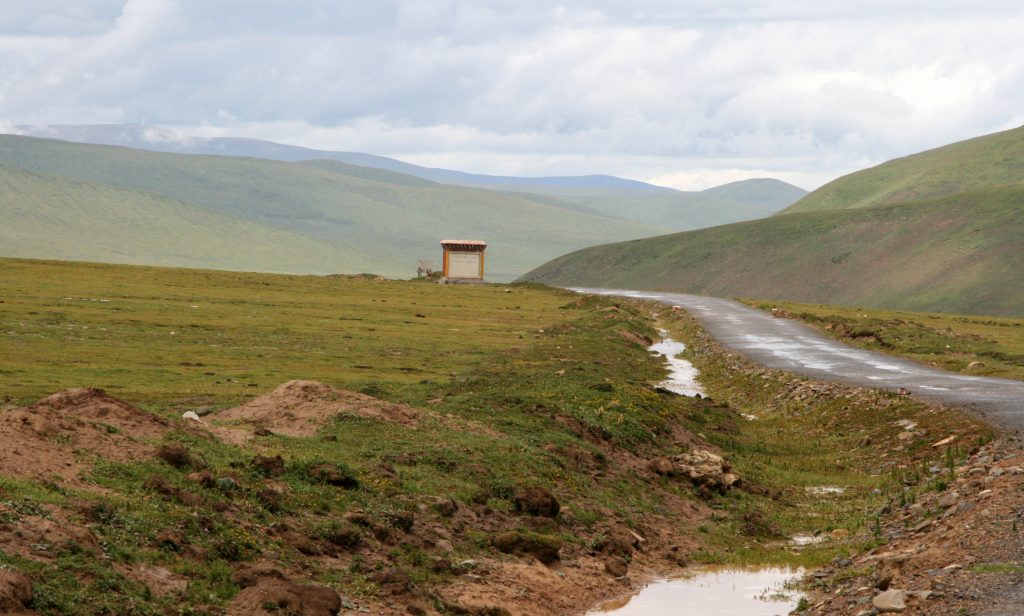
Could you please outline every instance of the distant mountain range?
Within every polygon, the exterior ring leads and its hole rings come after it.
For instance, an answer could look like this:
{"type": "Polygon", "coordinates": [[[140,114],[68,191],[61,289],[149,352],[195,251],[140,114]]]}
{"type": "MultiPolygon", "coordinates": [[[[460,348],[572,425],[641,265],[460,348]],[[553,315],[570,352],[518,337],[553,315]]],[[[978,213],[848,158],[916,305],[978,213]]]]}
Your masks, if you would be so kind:
{"type": "Polygon", "coordinates": [[[583,211],[642,223],[672,230],[687,230],[765,217],[782,210],[808,193],[803,189],[775,179],[755,179],[735,182],[701,191],[682,191],[633,180],[606,175],[523,177],[475,174],[445,169],[423,167],[391,158],[365,153],[319,150],[255,139],[224,137],[210,138],[184,135],[158,126],[145,124],[109,124],[105,125],[70,125],[18,126],[24,135],[75,142],[118,146],[172,153],[261,158],[288,162],[326,160],[395,172],[439,183],[509,192],[530,193],[533,200],[545,200],[561,207],[575,207],[583,211]]]}
{"type": "Polygon", "coordinates": [[[564,252],[603,242],[645,237],[732,219],[771,214],[796,200],[804,191],[776,180],[756,180],[690,193],[608,176],[517,178],[434,170],[368,154],[320,151],[249,139],[178,137],[175,133],[144,125],[21,127],[20,131],[50,138],[0,134],[0,256],[50,258],[301,273],[374,272],[389,276],[409,276],[419,259],[439,259],[438,240],[457,236],[489,240],[488,275],[492,280],[508,280],[564,252]],[[462,184],[436,182],[432,177],[459,178],[462,184]],[[98,140],[121,146],[92,144],[98,140]]]}
{"type": "Polygon", "coordinates": [[[589,285],[669,290],[711,295],[1001,315],[1024,315],[1024,131],[1023,127],[900,158],[838,179],[814,191],[780,213],[765,219],[589,248],[556,259],[527,274],[523,279],[561,285],[589,285]]]}

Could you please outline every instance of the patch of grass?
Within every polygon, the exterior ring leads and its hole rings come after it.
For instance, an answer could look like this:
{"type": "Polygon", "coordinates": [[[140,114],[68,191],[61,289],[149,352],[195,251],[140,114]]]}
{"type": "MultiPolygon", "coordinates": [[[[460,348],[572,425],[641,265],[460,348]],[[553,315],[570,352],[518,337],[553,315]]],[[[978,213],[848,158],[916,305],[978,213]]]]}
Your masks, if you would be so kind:
{"type": "Polygon", "coordinates": [[[1019,573],[1024,572],[1024,563],[1005,562],[1007,563],[989,563],[974,565],[967,569],[973,573],[985,574],[994,573],[1019,573]]]}

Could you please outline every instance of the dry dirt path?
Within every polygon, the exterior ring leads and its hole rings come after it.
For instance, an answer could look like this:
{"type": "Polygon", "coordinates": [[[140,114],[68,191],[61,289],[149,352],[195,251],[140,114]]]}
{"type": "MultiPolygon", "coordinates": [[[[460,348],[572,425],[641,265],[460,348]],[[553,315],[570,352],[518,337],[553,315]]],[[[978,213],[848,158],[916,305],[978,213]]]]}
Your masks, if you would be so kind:
{"type": "Polygon", "coordinates": [[[913,396],[969,408],[987,421],[1005,428],[1024,431],[1024,381],[972,376],[935,369],[901,358],[856,348],[826,337],[807,326],[793,320],[776,318],[732,300],[676,293],[593,288],[570,288],[575,292],[647,299],[681,307],[696,317],[709,334],[723,344],[768,367],[796,373],[819,379],[837,381],[860,386],[897,390],[902,387],[910,391],[913,396]]]}

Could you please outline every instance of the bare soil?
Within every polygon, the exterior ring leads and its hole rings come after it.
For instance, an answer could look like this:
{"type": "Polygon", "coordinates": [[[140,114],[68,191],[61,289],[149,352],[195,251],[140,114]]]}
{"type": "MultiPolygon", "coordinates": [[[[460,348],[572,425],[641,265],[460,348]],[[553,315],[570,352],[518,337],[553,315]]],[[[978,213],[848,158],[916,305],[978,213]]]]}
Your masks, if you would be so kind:
{"type": "Polygon", "coordinates": [[[170,422],[107,394],[101,389],[79,388],[61,391],[26,407],[11,409],[0,414],[0,467],[8,474],[43,482],[50,481],[94,489],[82,476],[90,467],[88,459],[93,456],[119,461],[127,461],[151,455],[155,448],[149,442],[160,438],[171,429],[170,422]]]}
{"type": "MultiPolygon", "coordinates": [[[[955,468],[945,491],[926,491],[900,506],[895,502],[881,518],[881,529],[885,542],[882,546],[810,575],[809,579],[813,589],[806,614],[859,615],[873,609],[872,600],[886,588],[911,591],[904,614],[945,615],[1011,616],[1024,613],[1024,522],[1024,452],[1019,438],[1012,434],[976,450],[962,466],[955,468]]],[[[945,468],[936,475],[944,476],[949,472],[945,468]]],[[[918,484],[907,489],[923,489],[918,484]]]]}
{"type": "Polygon", "coordinates": [[[218,423],[211,430],[226,442],[242,444],[251,438],[254,430],[268,430],[274,433],[289,436],[313,436],[325,424],[339,414],[345,414],[391,422],[411,428],[417,425],[421,412],[409,406],[387,402],[365,394],[331,387],[320,382],[304,380],[291,380],[279,386],[270,393],[239,406],[221,411],[212,416],[218,423]]]}

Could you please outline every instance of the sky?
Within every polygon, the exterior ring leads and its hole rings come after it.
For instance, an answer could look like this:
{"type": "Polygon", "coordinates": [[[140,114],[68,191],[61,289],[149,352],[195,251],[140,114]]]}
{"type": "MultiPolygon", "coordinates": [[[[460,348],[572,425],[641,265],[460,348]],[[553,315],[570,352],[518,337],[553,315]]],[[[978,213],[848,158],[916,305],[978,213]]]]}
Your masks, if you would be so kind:
{"type": "Polygon", "coordinates": [[[567,2],[524,0],[464,2],[451,0],[3,0],[0,10],[0,132],[13,132],[16,125],[146,122],[191,135],[253,137],[323,149],[369,152],[430,166],[504,175],[567,175],[606,173],[684,189],[698,189],[751,177],[774,177],[811,189],[845,173],[935,146],[1024,125],[1024,3],[1013,1],[650,0],[567,2]]]}

